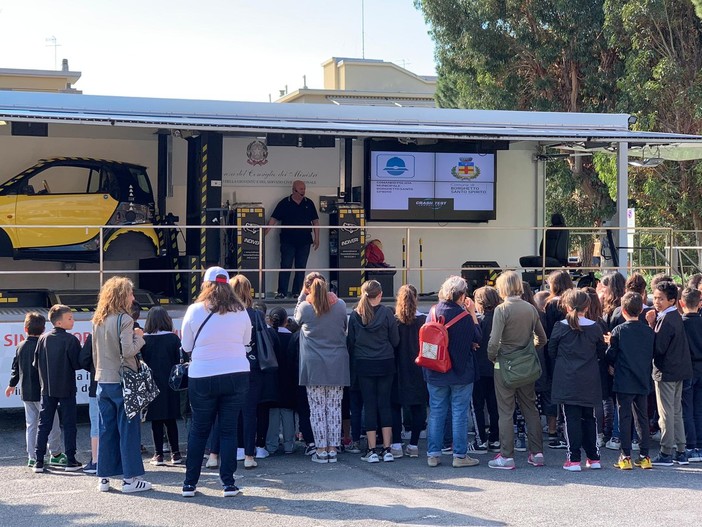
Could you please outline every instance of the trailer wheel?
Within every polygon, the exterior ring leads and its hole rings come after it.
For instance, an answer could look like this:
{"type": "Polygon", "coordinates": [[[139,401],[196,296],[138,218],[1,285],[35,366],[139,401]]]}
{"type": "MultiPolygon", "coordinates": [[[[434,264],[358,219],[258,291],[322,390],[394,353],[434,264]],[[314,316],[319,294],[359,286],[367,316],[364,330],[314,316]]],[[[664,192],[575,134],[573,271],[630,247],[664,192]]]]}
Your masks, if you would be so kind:
{"type": "Polygon", "coordinates": [[[0,257],[13,257],[13,247],[10,239],[6,232],[2,229],[0,229],[0,257]]]}

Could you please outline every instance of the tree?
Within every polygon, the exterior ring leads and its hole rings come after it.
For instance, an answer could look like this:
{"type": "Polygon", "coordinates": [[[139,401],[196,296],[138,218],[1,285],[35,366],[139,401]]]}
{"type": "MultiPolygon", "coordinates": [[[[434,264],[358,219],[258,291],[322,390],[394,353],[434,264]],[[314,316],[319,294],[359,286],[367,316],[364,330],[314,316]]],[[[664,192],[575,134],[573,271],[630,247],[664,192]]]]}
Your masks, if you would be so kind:
{"type": "MultiPolygon", "coordinates": [[[[695,14],[695,6],[701,13],[702,0],[609,0],[606,4],[605,30],[612,46],[618,46],[624,63],[624,72],[618,84],[619,90],[618,110],[637,115],[640,129],[691,134],[702,134],[702,22],[695,14]]],[[[696,239],[685,242],[702,246],[702,164],[698,160],[678,163],[666,163],[655,169],[633,170],[630,178],[631,196],[637,203],[637,221],[647,226],[670,226],[679,229],[694,229],[698,231],[696,239]]],[[[655,147],[650,155],[655,156],[655,147]]]]}
{"type": "MultiPolygon", "coordinates": [[[[616,80],[621,71],[622,63],[615,47],[610,45],[603,32],[604,20],[603,0],[415,0],[415,5],[423,11],[435,42],[439,76],[436,102],[444,107],[580,112],[608,112],[615,108],[618,94],[616,80]]],[[[564,172],[562,163],[548,164],[547,178],[558,183],[547,188],[572,189],[571,196],[558,195],[560,203],[577,204],[577,210],[564,211],[570,224],[583,221],[585,225],[597,225],[614,213],[614,204],[604,183],[599,178],[590,159],[576,158],[568,162],[570,170],[564,172]]],[[[547,197],[547,209],[555,209],[557,205],[547,197]]]]}

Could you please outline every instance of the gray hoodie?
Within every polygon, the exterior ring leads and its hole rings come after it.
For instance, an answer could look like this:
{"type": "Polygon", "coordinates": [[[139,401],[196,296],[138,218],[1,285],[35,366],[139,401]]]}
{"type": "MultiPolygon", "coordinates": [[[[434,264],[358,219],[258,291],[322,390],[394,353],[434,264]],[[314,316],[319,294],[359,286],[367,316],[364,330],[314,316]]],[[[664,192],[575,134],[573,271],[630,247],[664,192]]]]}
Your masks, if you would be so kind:
{"type": "Polygon", "coordinates": [[[399,333],[397,321],[391,308],[379,304],[375,309],[374,317],[367,326],[363,324],[361,316],[354,310],[349,318],[349,325],[347,343],[350,355],[355,360],[378,360],[395,358],[394,349],[399,343],[399,333]]]}

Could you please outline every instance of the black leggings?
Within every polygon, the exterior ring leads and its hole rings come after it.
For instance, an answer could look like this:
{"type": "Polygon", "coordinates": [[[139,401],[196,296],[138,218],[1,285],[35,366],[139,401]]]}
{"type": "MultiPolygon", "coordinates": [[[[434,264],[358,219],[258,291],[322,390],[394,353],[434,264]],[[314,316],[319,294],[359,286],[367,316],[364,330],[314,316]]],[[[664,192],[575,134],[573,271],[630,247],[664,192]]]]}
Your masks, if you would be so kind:
{"type": "Polygon", "coordinates": [[[403,425],[403,420],[405,430],[410,431],[411,435],[409,442],[410,445],[417,446],[421,431],[425,429],[427,416],[427,406],[424,404],[403,406],[392,404],[393,414],[393,443],[402,443],[401,432],[403,425]]]}
{"type": "Polygon", "coordinates": [[[594,412],[594,407],[586,407],[577,405],[563,404],[562,409],[564,415],[567,447],[567,452],[568,460],[572,462],[581,462],[581,448],[584,449],[589,460],[599,460],[600,456],[599,451],[596,445],[597,435],[597,425],[594,412]]]}
{"type": "Polygon", "coordinates": [[[472,398],[475,412],[476,426],[476,440],[478,444],[482,444],[488,441],[495,442],[499,440],[499,430],[498,423],[499,417],[493,377],[482,377],[474,383],[472,398]],[[485,435],[485,405],[487,405],[488,414],[490,423],[488,436],[485,435]]]}
{"type": "Polygon", "coordinates": [[[391,394],[394,374],[368,377],[358,375],[358,383],[363,399],[365,415],[365,426],[366,430],[375,430],[379,423],[381,427],[392,427],[391,394]]]}
{"type": "Polygon", "coordinates": [[[179,454],[180,452],[179,446],[178,429],[177,423],[175,419],[169,419],[167,420],[154,420],[151,422],[154,445],[155,453],[157,455],[163,455],[164,433],[164,427],[165,427],[172,454],[179,454]]]}

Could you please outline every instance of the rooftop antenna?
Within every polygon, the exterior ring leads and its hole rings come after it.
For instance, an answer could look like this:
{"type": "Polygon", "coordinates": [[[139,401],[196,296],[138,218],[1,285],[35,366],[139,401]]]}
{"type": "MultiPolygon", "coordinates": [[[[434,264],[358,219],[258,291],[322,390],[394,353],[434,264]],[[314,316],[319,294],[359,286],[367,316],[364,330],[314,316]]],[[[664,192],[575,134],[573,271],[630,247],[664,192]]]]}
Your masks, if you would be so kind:
{"type": "Polygon", "coordinates": [[[362,59],[365,59],[365,0],[361,0],[362,14],[362,59]]]}
{"type": "Polygon", "coordinates": [[[62,45],[58,44],[57,39],[54,35],[45,39],[47,43],[46,47],[54,47],[54,62],[55,60],[54,68],[58,70],[57,63],[57,48],[61,46],[62,45]]]}

